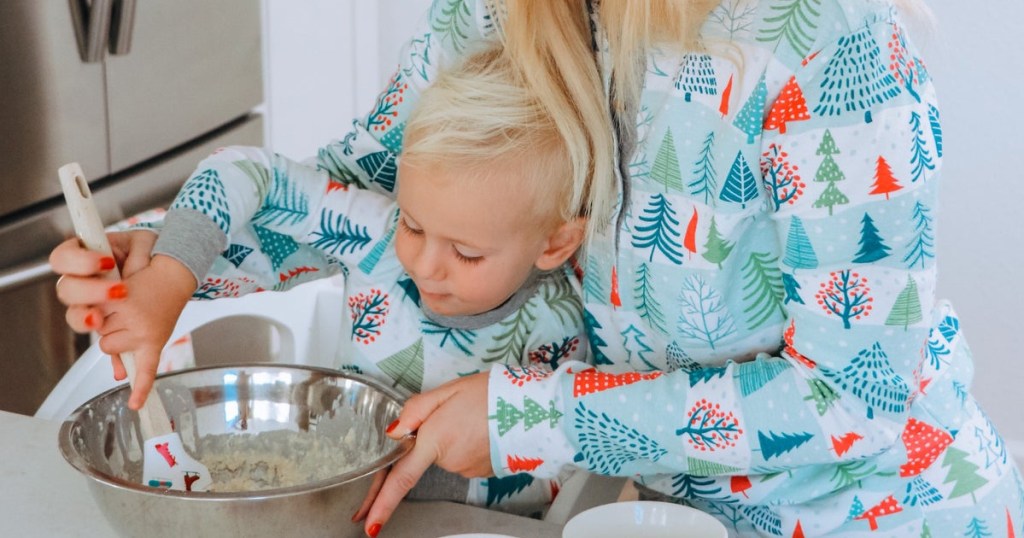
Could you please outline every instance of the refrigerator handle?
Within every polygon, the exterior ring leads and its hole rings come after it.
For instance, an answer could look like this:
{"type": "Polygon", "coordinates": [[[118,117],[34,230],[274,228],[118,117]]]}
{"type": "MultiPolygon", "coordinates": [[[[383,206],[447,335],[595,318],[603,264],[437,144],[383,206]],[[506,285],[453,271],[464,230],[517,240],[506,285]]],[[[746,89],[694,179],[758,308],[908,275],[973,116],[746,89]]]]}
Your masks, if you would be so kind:
{"type": "Polygon", "coordinates": [[[128,54],[130,51],[133,34],[136,5],[136,0],[113,0],[113,7],[110,26],[109,53],[116,55],[121,55],[128,54]]]}
{"type": "Polygon", "coordinates": [[[96,63],[102,60],[110,23],[111,0],[69,0],[71,15],[80,55],[84,63],[96,63]]]}

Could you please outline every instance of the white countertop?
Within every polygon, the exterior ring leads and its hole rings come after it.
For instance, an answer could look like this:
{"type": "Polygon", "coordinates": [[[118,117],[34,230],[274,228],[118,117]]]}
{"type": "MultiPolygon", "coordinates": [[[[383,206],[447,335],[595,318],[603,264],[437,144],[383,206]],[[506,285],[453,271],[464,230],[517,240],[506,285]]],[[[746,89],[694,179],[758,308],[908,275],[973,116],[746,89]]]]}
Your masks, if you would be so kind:
{"type": "MultiPolygon", "coordinates": [[[[4,536],[39,537],[47,536],[104,538],[117,536],[92,499],[85,478],[65,462],[58,449],[57,441],[60,422],[42,419],[0,411],[0,517],[4,536]]],[[[464,505],[442,502],[407,502],[402,503],[382,533],[380,538],[403,537],[435,537],[461,533],[484,532],[534,538],[558,538],[561,534],[561,525],[511,515],[464,505]]]]}

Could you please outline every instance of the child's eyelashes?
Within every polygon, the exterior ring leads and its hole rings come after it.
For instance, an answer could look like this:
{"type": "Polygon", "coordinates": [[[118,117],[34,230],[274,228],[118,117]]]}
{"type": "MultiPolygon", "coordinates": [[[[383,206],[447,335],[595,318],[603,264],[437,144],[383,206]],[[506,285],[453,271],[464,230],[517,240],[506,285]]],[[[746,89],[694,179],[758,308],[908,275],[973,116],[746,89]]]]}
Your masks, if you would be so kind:
{"type": "Polygon", "coordinates": [[[412,228],[407,222],[404,218],[399,219],[399,224],[400,228],[403,232],[418,236],[423,234],[423,230],[421,229],[412,228]]]}
{"type": "Polygon", "coordinates": [[[467,256],[459,251],[456,247],[454,250],[456,257],[460,262],[473,265],[479,263],[483,260],[483,256],[467,256]]]}
{"type": "MultiPolygon", "coordinates": [[[[453,245],[452,250],[456,258],[459,262],[472,265],[480,263],[483,259],[483,256],[473,256],[467,255],[459,251],[458,247],[453,245]]],[[[403,217],[399,221],[399,228],[402,233],[406,233],[416,237],[421,237],[425,234],[422,229],[412,227],[403,217]]]]}

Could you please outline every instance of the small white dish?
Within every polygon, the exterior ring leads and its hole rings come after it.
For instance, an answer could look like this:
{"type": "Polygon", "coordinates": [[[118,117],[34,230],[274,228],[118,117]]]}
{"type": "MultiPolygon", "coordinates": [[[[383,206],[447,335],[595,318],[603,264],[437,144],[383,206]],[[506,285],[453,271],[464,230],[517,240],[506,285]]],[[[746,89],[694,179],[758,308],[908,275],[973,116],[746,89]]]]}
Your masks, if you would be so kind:
{"type": "Polygon", "coordinates": [[[637,536],[648,538],[726,538],[728,534],[726,528],[712,516],[693,508],[671,503],[652,501],[631,501],[613,503],[594,507],[576,515],[567,522],[562,533],[562,538],[603,538],[637,536]]]}

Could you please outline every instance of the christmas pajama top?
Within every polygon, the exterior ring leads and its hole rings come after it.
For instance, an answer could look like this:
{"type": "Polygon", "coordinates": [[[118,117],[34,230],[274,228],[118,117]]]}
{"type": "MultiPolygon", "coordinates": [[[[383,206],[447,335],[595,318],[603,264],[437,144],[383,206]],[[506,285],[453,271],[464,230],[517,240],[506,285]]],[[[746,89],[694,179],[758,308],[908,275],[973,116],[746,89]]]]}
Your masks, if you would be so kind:
{"type": "MultiPolygon", "coordinates": [[[[551,477],[567,466],[635,478],[646,492],[655,491],[713,514],[736,536],[1014,536],[1024,533],[1024,499],[1020,476],[1001,437],[970,394],[973,363],[955,311],[935,297],[937,200],[943,147],[940,115],[931,79],[891,2],[880,0],[728,0],[715,8],[701,29],[702,52],[650,51],[636,128],[620,128],[619,139],[637,144],[634,153],[622,156],[617,226],[597,238],[583,265],[582,298],[592,364],[559,361],[557,370],[492,368],[489,407],[493,469],[498,475],[551,477]]],[[[356,121],[350,134],[320,150],[316,165],[334,179],[392,193],[405,117],[437,70],[498,39],[494,24],[503,9],[489,0],[435,0],[425,24],[408,44],[393,78],[368,115],[356,121]]],[[[597,57],[608,82],[606,42],[595,20],[597,57]]]]}

